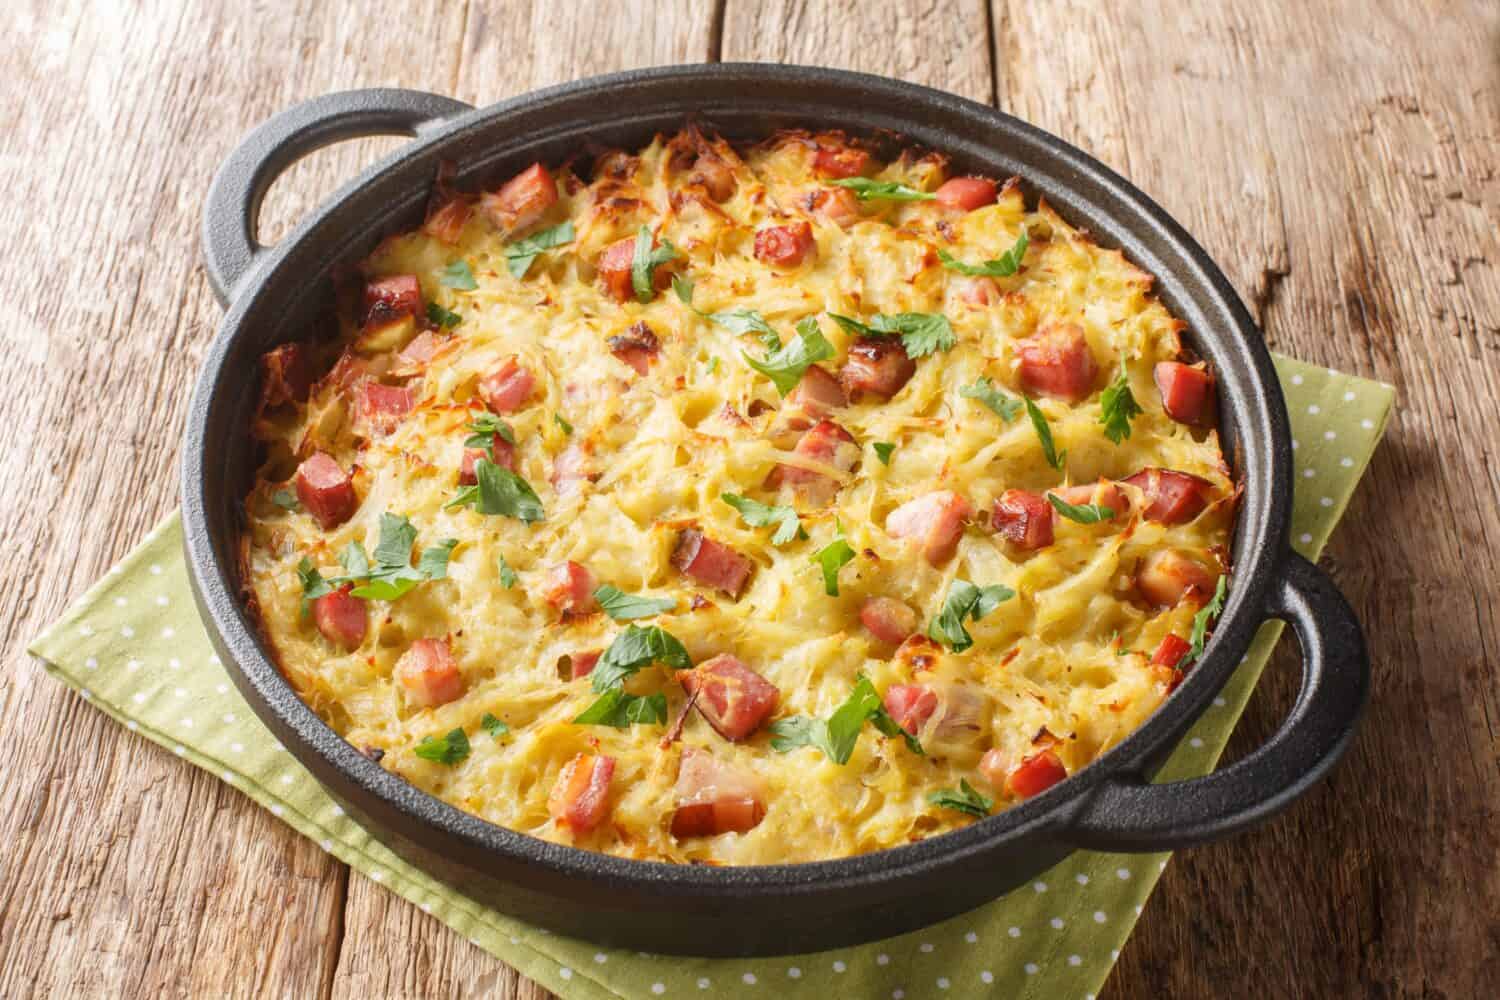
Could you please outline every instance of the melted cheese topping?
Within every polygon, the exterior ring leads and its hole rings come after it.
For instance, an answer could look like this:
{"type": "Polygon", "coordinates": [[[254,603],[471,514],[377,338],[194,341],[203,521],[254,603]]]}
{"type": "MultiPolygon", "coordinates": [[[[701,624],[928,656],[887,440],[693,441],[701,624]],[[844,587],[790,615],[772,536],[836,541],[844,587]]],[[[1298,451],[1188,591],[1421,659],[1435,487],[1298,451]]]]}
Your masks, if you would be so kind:
{"type": "MultiPolygon", "coordinates": [[[[973,822],[927,798],[966,779],[1005,807],[1016,801],[985,782],[976,765],[990,747],[1018,761],[1048,741],[1071,774],[1132,732],[1166,697],[1166,676],[1147,661],[1163,635],[1187,636],[1197,603],[1153,610],[1135,592],[1134,571],[1145,554],[1170,546],[1222,567],[1235,494],[1213,429],[1195,431],[1166,417],[1151,377],[1155,362],[1178,358],[1180,325],[1150,293],[1152,278],[1007,184],[996,203],[965,214],[932,202],[867,201],[847,229],[806,211],[806,193],[819,190],[809,136],[783,135],[743,154],[688,133],[600,161],[592,183],[560,171],[561,198],[529,233],[571,218],[578,239],[539,257],[522,280],[506,267],[507,235],[476,211],[453,246],[420,232],[391,237],[365,262],[367,275],[418,274],[424,297],[462,316],[447,347],[417,373],[393,360],[401,342],[362,342],[348,350],[389,383],[417,386],[418,406],[388,434],[361,424],[336,369],[303,404],[268,409],[255,427],[270,453],[248,502],[246,577],[268,641],[299,695],[354,746],[384,750],[382,765],[423,789],[497,824],[547,839],[639,859],[747,864],[825,859],[886,848],[973,822]],[[922,757],[866,725],[847,765],[810,748],[774,753],[766,730],[730,744],[692,712],[677,744],[662,748],[663,726],[593,727],[570,721],[597,698],[587,680],[560,680],[560,657],[605,647],[626,627],[601,614],[565,620],[541,597],[547,569],[573,559],[627,593],[676,598],[676,611],[650,619],[681,640],[696,662],[730,652],[781,690],[776,715],[829,716],[863,673],[878,689],[913,681],[977,698],[976,727],[946,741],[929,720],[922,757]],[[852,340],[826,314],[944,313],[958,344],[918,360],[914,377],[888,402],[870,396],[831,415],[859,444],[863,457],[826,508],[797,504],[808,538],[778,546],[718,498],[727,491],[778,504],[795,501],[762,485],[797,440],[781,431],[778,391],[743,359],[764,354],[755,335],[735,335],[703,314],[754,308],[789,342],[795,322],[814,316],[839,355],[824,366],[836,372],[852,340]],[[409,516],[422,547],[457,538],[447,578],[425,582],[394,602],[370,601],[370,629],[362,646],[348,654],[325,640],[304,610],[297,565],[306,556],[328,576],[339,574],[336,554],[354,539],[373,550],[382,512],[409,516]],[[1058,519],[1054,545],[1019,553],[987,529],[988,510],[1001,492],[1123,478],[1149,465],[1181,470],[1209,481],[1218,500],[1192,522],[1173,526],[1142,520],[1137,490],[1130,515],[1090,526],[1058,519]],[[475,384],[513,354],[538,380],[530,402],[513,415],[518,473],[538,491],[547,515],[537,524],[445,506],[455,494],[467,422],[484,409],[475,384]],[[1039,396],[1067,474],[1049,467],[1026,415],[1007,423],[959,390],[982,376],[1019,397],[1016,345],[1044,324],[1079,323],[1102,370],[1094,393],[1075,406],[1039,396]],[[1010,586],[1017,595],[969,627],[975,645],[959,655],[943,650],[921,675],[859,624],[864,599],[888,594],[916,609],[924,630],[954,579],[1010,586]],[[764,785],[765,819],[748,832],[677,840],[669,831],[683,746],[702,747],[764,785]],[[674,268],[696,283],[691,309],[668,290],[647,304],[613,301],[595,278],[599,252],[645,223],[682,253],[674,268]],[[952,559],[937,568],[883,528],[888,512],[936,489],[957,491],[978,511],[952,559]],[[302,458],[319,448],[356,472],[359,510],[334,530],[271,502],[302,458]],[[548,796],[562,768],[581,751],[615,757],[608,820],[578,837],[549,817],[548,796]],[[757,570],[738,601],[696,585],[669,562],[679,529],[689,523],[753,559],[757,570]],[[391,671],[414,639],[448,637],[466,686],[462,698],[429,710],[411,703],[391,671]],[[1000,303],[976,308],[959,298],[966,279],[939,264],[938,248],[973,264],[1009,250],[1025,227],[1031,242],[1020,274],[999,279],[1000,303]],[[752,251],[757,227],[811,219],[816,253],[790,271],[765,264],[752,251]],[[1118,446],[1102,434],[1099,393],[1123,364],[1142,414],[1118,446]],[[737,189],[720,205],[691,183],[681,150],[697,146],[731,164],[737,189]],[[646,377],[614,357],[606,339],[644,321],[662,346],[646,377]],[[841,530],[859,555],[841,571],[839,596],[828,596],[812,556],[841,530]],[[465,728],[473,753],[452,767],[416,756],[419,740],[465,728]],[[595,480],[562,495],[549,482],[560,454],[579,447],[595,480]],[[442,284],[444,267],[468,260],[480,287],[463,292],[442,284]],[[487,712],[511,727],[499,740],[480,728],[487,712]],[[500,585],[501,556],[520,579],[511,589],[500,585]],[[876,458],[872,443],[896,443],[888,466],[876,458]]],[[[947,176],[942,156],[904,154],[876,176],[933,191],[947,176]]],[[[667,668],[649,667],[628,682],[632,693],[664,692],[674,719],[685,696],[667,668]]],[[[355,344],[347,318],[337,348],[355,344]]]]}

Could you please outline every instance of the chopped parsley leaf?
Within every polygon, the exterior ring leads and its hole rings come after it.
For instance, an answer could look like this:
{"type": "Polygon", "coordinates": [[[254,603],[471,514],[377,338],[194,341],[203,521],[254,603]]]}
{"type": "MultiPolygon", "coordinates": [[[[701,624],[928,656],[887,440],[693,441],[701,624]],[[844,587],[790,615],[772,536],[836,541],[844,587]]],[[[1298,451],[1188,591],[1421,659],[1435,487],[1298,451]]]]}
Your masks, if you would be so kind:
{"type": "Polygon", "coordinates": [[[1003,602],[1015,596],[1015,592],[1004,585],[977,586],[969,581],[955,579],[950,585],[939,613],[929,625],[928,636],[936,641],[947,644],[954,653],[962,652],[973,645],[973,640],[963,624],[967,618],[977,622],[1003,602]]]}
{"type": "Polygon", "coordinates": [[[1045,459],[1052,468],[1062,471],[1066,458],[1066,451],[1060,452],[1056,450],[1050,427],[1045,416],[1037,405],[1029,398],[1025,398],[1024,402],[1031,421],[1041,445],[1045,459]]]}
{"type": "Polygon", "coordinates": [[[299,507],[299,499],[293,490],[285,488],[280,488],[273,493],[271,499],[276,506],[289,511],[296,511],[299,507]]]}
{"type": "Polygon", "coordinates": [[[1061,516],[1078,523],[1087,525],[1114,518],[1116,513],[1112,508],[1095,503],[1076,505],[1068,503],[1051,491],[1045,494],[1049,503],[1061,516]]]}
{"type": "Polygon", "coordinates": [[[838,577],[840,569],[855,558],[855,551],[841,534],[828,545],[818,551],[812,558],[812,562],[820,566],[822,572],[826,595],[839,596],[838,577]]]}
{"type": "Polygon", "coordinates": [[[988,408],[1008,424],[1019,415],[1023,407],[1019,401],[995,387],[994,383],[987,376],[981,376],[971,385],[962,386],[959,391],[961,397],[974,399],[988,408]]]}
{"type": "Polygon", "coordinates": [[[1125,367],[1122,363],[1118,376],[1101,394],[1100,422],[1105,428],[1104,435],[1117,445],[1131,436],[1131,420],[1144,412],[1132,394],[1125,367]]]}
{"type": "Polygon", "coordinates": [[[593,690],[600,693],[620,687],[626,678],[655,661],[680,670],[691,670],[694,664],[682,643],[669,633],[657,626],[642,627],[631,625],[618,635],[598,661],[590,676],[593,690]]]}
{"type": "Polygon", "coordinates": [[[462,322],[462,316],[447,309],[434,301],[427,304],[427,317],[432,324],[439,327],[451,328],[462,322]]]}
{"type": "Polygon", "coordinates": [[[877,314],[871,317],[869,323],[864,323],[846,316],[830,313],[831,317],[847,332],[855,336],[872,336],[899,335],[908,356],[914,359],[926,356],[940,350],[950,350],[956,343],[956,337],[950,322],[945,315],[938,313],[917,313],[877,314]]]}
{"type": "Polygon", "coordinates": [[[499,579],[502,587],[508,589],[514,587],[518,579],[517,575],[513,569],[506,560],[503,554],[498,556],[497,566],[499,575],[499,579]]]}
{"type": "Polygon", "coordinates": [[[464,441],[465,447],[491,452],[494,444],[493,438],[497,435],[508,444],[515,445],[514,431],[507,422],[490,413],[484,413],[479,415],[466,426],[471,435],[464,441]]]}
{"type": "Polygon", "coordinates": [[[1028,234],[1024,228],[1012,247],[998,258],[978,265],[969,265],[953,257],[944,250],[939,249],[938,254],[941,262],[946,268],[968,276],[1007,277],[1014,275],[1018,271],[1024,257],[1028,244],[1028,234]]]}
{"type": "Polygon", "coordinates": [[[671,611],[675,608],[676,602],[671,598],[652,598],[627,594],[610,584],[604,584],[595,589],[593,596],[602,609],[614,620],[622,621],[648,617],[671,611]]]}
{"type": "Polygon", "coordinates": [[[826,721],[802,716],[791,716],[778,721],[768,728],[772,735],[771,749],[782,754],[803,746],[815,747],[834,762],[843,765],[849,761],[861,730],[867,720],[872,721],[880,732],[888,736],[902,735],[913,752],[922,753],[920,744],[897,725],[884,708],[882,700],[867,677],[861,675],[850,695],[826,721]]]}
{"type": "Polygon", "coordinates": [[[895,442],[873,442],[872,447],[881,463],[889,467],[891,456],[896,446],[895,442]]]}
{"type": "Polygon", "coordinates": [[[566,221],[556,226],[540,231],[529,237],[509,245],[505,249],[509,270],[516,279],[524,279],[535,259],[544,252],[571,243],[575,238],[574,228],[571,221],[566,221]]]}
{"type": "Polygon", "coordinates": [[[542,520],[545,514],[541,501],[533,489],[523,478],[506,468],[481,457],[475,463],[476,484],[462,488],[446,505],[444,509],[471,505],[481,514],[513,517],[526,523],[542,520]]]}
{"type": "Polygon", "coordinates": [[[622,688],[616,687],[607,691],[572,721],[577,725],[603,725],[624,729],[636,724],[665,724],[667,717],[667,705],[665,695],[659,692],[648,696],[637,696],[626,693],[622,688]]]}
{"type": "Polygon", "coordinates": [[[635,239],[631,272],[633,289],[638,301],[647,304],[655,297],[654,274],[657,268],[675,259],[678,255],[677,249],[668,241],[662,240],[661,245],[653,249],[653,237],[648,226],[642,225],[635,239]]]}
{"type": "Polygon", "coordinates": [[[1179,669],[1185,670],[1187,666],[1201,657],[1206,643],[1209,624],[1222,612],[1227,593],[1227,575],[1220,575],[1213,598],[1195,614],[1190,635],[1190,648],[1178,664],[1179,669]]]}
{"type": "Polygon", "coordinates": [[[854,192],[860,201],[865,201],[877,199],[903,201],[923,201],[936,199],[934,193],[921,191],[899,182],[887,181],[878,181],[862,177],[854,177],[831,181],[834,186],[846,188],[854,192]]]}
{"type": "Polygon", "coordinates": [[[425,736],[413,751],[418,756],[427,760],[451,766],[465,760],[471,754],[471,746],[466,734],[462,728],[455,728],[442,737],[425,736]]]}
{"type": "Polygon", "coordinates": [[[789,506],[771,506],[735,493],[721,493],[720,499],[736,509],[746,523],[752,527],[764,527],[774,524],[778,527],[771,540],[774,545],[783,545],[795,539],[808,537],[801,526],[797,511],[789,506]]]}
{"type": "MultiPolygon", "coordinates": [[[[768,352],[763,360],[758,360],[743,352],[742,356],[752,368],[771,379],[781,396],[787,396],[801,379],[806,370],[814,363],[834,357],[833,347],[822,334],[814,318],[809,317],[796,324],[798,337],[789,344],[779,348],[771,348],[768,340],[768,352]]],[[[773,331],[768,336],[776,337],[773,331]]]]}
{"type": "Polygon", "coordinates": [[[509,725],[487,711],[481,719],[481,727],[487,731],[497,741],[503,736],[509,733],[510,729],[509,725]]]}
{"type": "Polygon", "coordinates": [[[440,282],[443,286],[463,291],[477,290],[478,286],[470,265],[466,260],[460,259],[449,264],[440,274],[440,282]]]}
{"type": "Polygon", "coordinates": [[[988,816],[993,805],[993,800],[974,789],[965,779],[961,779],[959,790],[944,789],[928,794],[928,801],[935,805],[965,813],[980,818],[988,816]]]}
{"type": "Polygon", "coordinates": [[[554,412],[553,417],[554,421],[566,435],[571,436],[574,431],[573,425],[559,413],[554,412]]]}

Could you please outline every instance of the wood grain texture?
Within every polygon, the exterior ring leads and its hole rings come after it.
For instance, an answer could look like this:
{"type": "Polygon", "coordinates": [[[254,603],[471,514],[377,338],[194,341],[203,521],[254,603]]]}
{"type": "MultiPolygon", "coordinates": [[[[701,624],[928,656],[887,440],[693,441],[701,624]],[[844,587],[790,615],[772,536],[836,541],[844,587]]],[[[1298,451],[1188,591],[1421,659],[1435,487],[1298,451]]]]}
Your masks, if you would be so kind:
{"type": "MultiPolygon", "coordinates": [[[[0,133],[0,259],[0,299],[10,307],[0,342],[13,368],[0,411],[0,561],[10,586],[0,589],[0,729],[15,761],[0,791],[0,995],[546,996],[542,991],[418,910],[329,858],[229,788],[125,732],[44,677],[21,647],[175,504],[177,443],[193,372],[220,316],[197,255],[200,199],[214,168],[243,132],[280,108],[327,91],[374,85],[417,86],[481,104],[597,71],[722,57],[845,66],[921,82],[999,105],[1071,140],[1123,172],[1184,223],[1224,267],[1278,350],[1397,384],[1400,413],[1325,560],[1366,622],[1377,679],[1368,720],[1345,766],[1284,818],[1229,843],[1182,853],[1169,869],[1109,984],[1109,996],[1341,995],[1474,996],[1500,980],[1500,501],[1500,176],[1500,12],[1485,2],[1164,3],[840,2],[497,3],[375,0],[356,9],[311,1],[256,4],[24,2],[0,12],[7,128],[0,133]]],[[[372,140],[330,148],[299,163],[272,190],[261,225],[268,241],[394,140],[372,140]]],[[[1234,743],[1242,753],[1271,732],[1296,691],[1297,657],[1280,651],[1234,743]]]]}

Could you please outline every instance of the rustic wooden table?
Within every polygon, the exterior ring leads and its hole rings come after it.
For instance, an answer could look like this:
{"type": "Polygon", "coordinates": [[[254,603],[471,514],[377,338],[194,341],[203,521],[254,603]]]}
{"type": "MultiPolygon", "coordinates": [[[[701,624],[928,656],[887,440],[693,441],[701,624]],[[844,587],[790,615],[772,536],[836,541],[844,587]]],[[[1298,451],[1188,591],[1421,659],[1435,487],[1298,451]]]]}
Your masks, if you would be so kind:
{"type": "MultiPolygon", "coordinates": [[[[0,580],[0,725],[9,763],[0,796],[0,995],[538,996],[544,992],[399,898],[358,876],[220,782],[129,734],[47,679],[22,647],[177,503],[177,445],[192,377],[220,318],[198,255],[199,206],[217,163],[249,127],[294,102],[332,90],[377,85],[423,88],[482,105],[536,87],[625,67],[707,60],[775,60],[851,67],[931,85],[1004,108],[1085,148],[1159,199],[1220,261],[1278,350],[1399,386],[1398,416],[1325,560],[1364,619],[1375,661],[1374,697],[1360,738],[1337,774],[1284,817],[1236,840],[1183,853],[1169,868],[1109,984],[1112,996],[1483,995],[1500,983],[1500,396],[1500,13],[1492,3],[1256,0],[1227,3],[959,2],[595,1],[586,5],[383,0],[361,4],[11,1],[1,15],[0,133],[0,295],[7,390],[0,399],[0,580]]],[[[262,231],[268,241],[394,140],[349,144],[306,159],[273,189],[262,231]]],[[[1235,741],[1240,753],[1272,731],[1297,690],[1296,649],[1281,649],[1235,741]]]]}

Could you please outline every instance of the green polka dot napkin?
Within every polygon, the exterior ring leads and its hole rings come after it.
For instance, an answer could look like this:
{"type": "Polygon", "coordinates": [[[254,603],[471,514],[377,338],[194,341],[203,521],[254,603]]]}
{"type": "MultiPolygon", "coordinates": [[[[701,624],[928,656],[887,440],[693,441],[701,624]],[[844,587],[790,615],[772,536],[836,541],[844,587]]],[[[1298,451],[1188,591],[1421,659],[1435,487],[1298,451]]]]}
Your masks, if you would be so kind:
{"type": "MultiPolygon", "coordinates": [[[[156,528],[30,648],[50,672],[112,718],[233,785],[335,856],[418,905],[505,962],[567,997],[737,996],[816,997],[851,995],[909,998],[980,994],[1081,1000],[1098,992],[1168,858],[1164,855],[1113,855],[1081,851],[1021,889],[963,916],[912,934],[845,949],[788,957],[736,960],[666,957],[609,949],[555,936],[494,912],[406,864],[357,826],[261,724],[230,683],[196,616],[183,562],[179,521],[175,515],[156,528]]],[[[1393,389],[1286,359],[1276,360],[1292,414],[1297,482],[1293,542],[1306,557],[1316,557],[1349,499],[1385,426],[1393,389]]],[[[1236,675],[1171,758],[1163,777],[1180,779],[1212,769],[1279,635],[1280,624],[1268,623],[1260,632],[1236,675]]]]}

